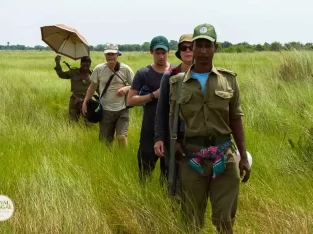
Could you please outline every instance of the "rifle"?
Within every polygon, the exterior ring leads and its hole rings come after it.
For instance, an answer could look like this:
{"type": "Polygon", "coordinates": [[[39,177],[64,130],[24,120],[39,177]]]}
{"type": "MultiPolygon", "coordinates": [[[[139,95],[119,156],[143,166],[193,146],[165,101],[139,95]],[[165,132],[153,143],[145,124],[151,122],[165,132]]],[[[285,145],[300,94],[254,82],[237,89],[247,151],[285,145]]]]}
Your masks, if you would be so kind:
{"type": "MultiPolygon", "coordinates": [[[[62,62],[65,63],[68,68],[71,69],[72,69],[70,65],[65,61],[62,62]]],[[[89,70],[89,75],[91,75],[93,71],[94,70],[89,70]]]]}
{"type": "Polygon", "coordinates": [[[68,68],[71,69],[70,65],[65,61],[62,62],[65,63],[68,68]]]}
{"type": "Polygon", "coordinates": [[[178,100],[180,96],[180,92],[183,79],[184,76],[182,76],[178,75],[177,86],[177,96],[175,104],[174,120],[172,122],[172,127],[170,145],[170,149],[169,170],[169,197],[175,197],[176,193],[176,184],[177,180],[178,166],[177,166],[175,161],[176,155],[176,151],[177,133],[178,121],[179,109],[179,105],[178,100]]]}

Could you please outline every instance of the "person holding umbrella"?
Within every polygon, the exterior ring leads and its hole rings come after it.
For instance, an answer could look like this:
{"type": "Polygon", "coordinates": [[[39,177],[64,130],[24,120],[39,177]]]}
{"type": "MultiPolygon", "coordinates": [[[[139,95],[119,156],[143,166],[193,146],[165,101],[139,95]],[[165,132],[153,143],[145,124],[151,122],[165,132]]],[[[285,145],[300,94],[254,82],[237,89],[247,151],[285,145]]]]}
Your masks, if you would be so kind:
{"type": "Polygon", "coordinates": [[[80,68],[71,68],[67,71],[63,71],[60,62],[61,58],[60,54],[55,57],[56,66],[54,68],[59,78],[64,79],[69,79],[71,82],[71,90],[72,94],[69,101],[69,122],[78,122],[81,114],[83,118],[86,126],[90,123],[82,113],[82,104],[84,100],[88,88],[91,82],[90,77],[91,73],[90,68],[91,64],[91,60],[89,56],[85,56],[81,58],[80,64],[80,68]]]}

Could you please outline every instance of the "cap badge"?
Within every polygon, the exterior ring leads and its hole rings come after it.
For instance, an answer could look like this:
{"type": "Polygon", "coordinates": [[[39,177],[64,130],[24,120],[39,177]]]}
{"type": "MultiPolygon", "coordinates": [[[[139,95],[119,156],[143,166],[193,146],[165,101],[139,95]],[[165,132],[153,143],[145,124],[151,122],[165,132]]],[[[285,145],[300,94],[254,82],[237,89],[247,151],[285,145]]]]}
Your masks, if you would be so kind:
{"type": "Polygon", "coordinates": [[[207,33],[208,29],[205,27],[201,27],[199,31],[202,35],[203,34],[207,33]]]}

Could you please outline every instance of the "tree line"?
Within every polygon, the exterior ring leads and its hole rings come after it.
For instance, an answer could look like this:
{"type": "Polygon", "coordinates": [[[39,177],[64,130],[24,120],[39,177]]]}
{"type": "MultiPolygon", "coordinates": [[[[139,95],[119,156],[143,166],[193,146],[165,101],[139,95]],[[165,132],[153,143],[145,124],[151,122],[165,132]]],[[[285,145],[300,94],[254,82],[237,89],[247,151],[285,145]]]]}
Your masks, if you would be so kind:
{"type": "MultiPolygon", "coordinates": [[[[236,44],[232,44],[231,42],[225,41],[223,42],[219,42],[219,52],[232,53],[252,52],[257,51],[272,51],[297,50],[313,50],[313,43],[308,43],[304,44],[299,42],[291,42],[283,44],[279,42],[268,43],[260,44],[251,44],[244,42],[236,44]]],[[[48,51],[52,49],[48,46],[37,45],[33,47],[22,45],[16,44],[18,45],[11,45],[8,41],[7,45],[0,45],[0,50],[25,50],[48,51]]],[[[149,50],[150,42],[145,42],[142,44],[123,44],[119,45],[120,51],[139,52],[148,52],[149,50]]],[[[104,51],[104,44],[100,44],[95,46],[90,46],[91,51],[104,51]]],[[[178,42],[174,40],[170,40],[169,44],[172,51],[176,51],[178,42]]]]}

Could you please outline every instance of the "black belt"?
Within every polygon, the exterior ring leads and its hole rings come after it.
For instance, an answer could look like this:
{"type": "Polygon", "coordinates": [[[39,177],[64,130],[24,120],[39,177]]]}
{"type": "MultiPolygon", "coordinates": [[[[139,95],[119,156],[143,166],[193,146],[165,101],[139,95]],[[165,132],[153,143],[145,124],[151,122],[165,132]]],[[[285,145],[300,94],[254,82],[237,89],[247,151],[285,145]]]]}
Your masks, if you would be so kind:
{"type": "Polygon", "coordinates": [[[205,147],[213,146],[221,144],[229,140],[231,140],[231,136],[229,135],[222,135],[216,136],[210,135],[208,136],[203,136],[189,137],[185,137],[184,139],[184,143],[187,144],[195,145],[205,147]]]}

